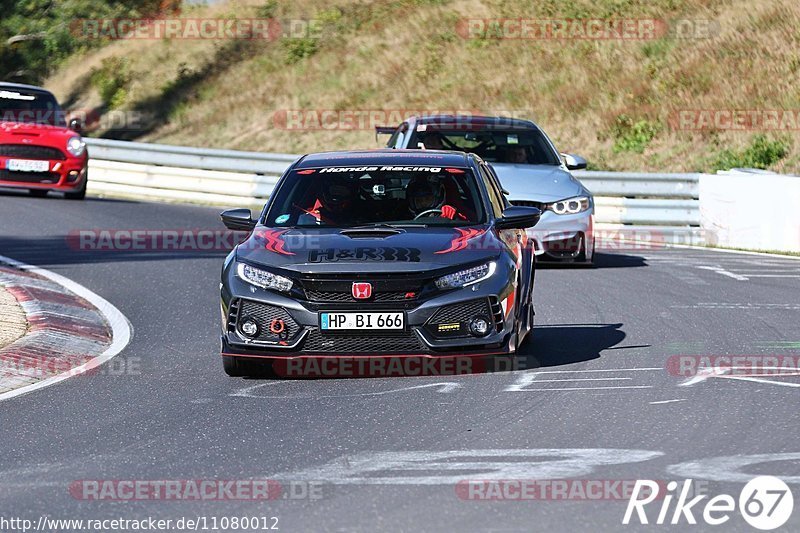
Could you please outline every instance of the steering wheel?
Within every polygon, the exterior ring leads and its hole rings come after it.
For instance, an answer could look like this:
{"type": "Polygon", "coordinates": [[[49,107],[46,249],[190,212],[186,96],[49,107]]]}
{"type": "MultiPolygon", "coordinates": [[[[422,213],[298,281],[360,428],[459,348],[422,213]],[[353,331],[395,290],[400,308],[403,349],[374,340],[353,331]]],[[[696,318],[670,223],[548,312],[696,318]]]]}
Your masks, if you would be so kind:
{"type": "Polygon", "coordinates": [[[414,217],[414,220],[417,220],[423,217],[433,215],[441,215],[443,211],[441,210],[443,209],[435,208],[434,209],[430,209],[426,210],[414,217]]]}

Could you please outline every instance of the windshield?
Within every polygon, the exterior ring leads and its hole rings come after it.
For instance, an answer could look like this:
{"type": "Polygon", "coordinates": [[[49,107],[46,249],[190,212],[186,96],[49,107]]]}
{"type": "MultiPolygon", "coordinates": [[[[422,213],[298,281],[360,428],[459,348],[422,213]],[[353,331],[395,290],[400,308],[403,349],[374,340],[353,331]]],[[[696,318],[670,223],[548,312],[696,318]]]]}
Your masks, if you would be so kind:
{"type": "Polygon", "coordinates": [[[20,90],[0,87],[0,121],[59,126],[66,126],[64,114],[53,95],[44,92],[20,90]]]}
{"type": "Polygon", "coordinates": [[[469,168],[456,168],[392,166],[368,167],[333,167],[297,170],[292,172],[280,188],[267,214],[266,225],[280,227],[366,227],[380,225],[459,226],[486,222],[485,215],[477,181],[469,168]]]}
{"type": "Polygon", "coordinates": [[[454,150],[475,153],[486,161],[496,163],[536,164],[541,165],[560,165],[560,160],[545,137],[538,129],[515,129],[501,130],[494,129],[481,131],[463,131],[453,130],[415,131],[408,148],[422,148],[421,143],[425,149],[434,150],[454,150]]]}

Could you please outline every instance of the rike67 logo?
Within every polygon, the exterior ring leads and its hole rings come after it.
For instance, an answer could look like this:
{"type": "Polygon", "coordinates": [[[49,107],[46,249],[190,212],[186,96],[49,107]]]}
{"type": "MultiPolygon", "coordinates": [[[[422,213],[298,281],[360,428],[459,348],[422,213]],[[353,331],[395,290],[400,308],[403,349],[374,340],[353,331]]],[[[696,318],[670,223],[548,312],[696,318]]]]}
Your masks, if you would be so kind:
{"type": "Polygon", "coordinates": [[[793,495],[787,484],[774,476],[759,476],[749,481],[740,492],[737,503],[733,496],[726,494],[717,495],[703,502],[709,495],[703,494],[692,497],[692,479],[686,479],[680,487],[677,481],[667,483],[666,494],[660,494],[658,482],[649,480],[637,480],[627,506],[623,519],[623,524],[627,525],[631,523],[649,524],[652,516],[648,517],[645,507],[657,500],[660,504],[657,517],[653,523],[660,525],[668,524],[673,525],[683,524],[696,525],[698,516],[708,525],[716,526],[726,524],[736,512],[738,502],[738,512],[749,525],[760,530],[772,530],[782,526],[789,520],[793,510],[793,495]]]}

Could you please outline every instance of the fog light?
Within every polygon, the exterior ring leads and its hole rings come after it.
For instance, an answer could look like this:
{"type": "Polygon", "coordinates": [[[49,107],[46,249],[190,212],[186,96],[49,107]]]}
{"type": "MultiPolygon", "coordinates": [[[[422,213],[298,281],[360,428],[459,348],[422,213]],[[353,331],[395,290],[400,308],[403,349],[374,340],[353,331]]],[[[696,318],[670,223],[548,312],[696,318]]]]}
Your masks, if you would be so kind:
{"type": "Polygon", "coordinates": [[[247,337],[254,338],[258,336],[259,328],[257,323],[253,320],[248,318],[243,321],[240,328],[243,334],[245,334],[247,337]]]}
{"type": "Polygon", "coordinates": [[[469,329],[470,333],[474,336],[481,337],[486,336],[490,330],[491,324],[490,320],[486,317],[482,316],[475,316],[469,323],[469,329]]]}
{"type": "Polygon", "coordinates": [[[80,172],[76,170],[73,170],[68,173],[67,177],[67,181],[69,182],[73,182],[77,180],[79,176],[80,172]]]}

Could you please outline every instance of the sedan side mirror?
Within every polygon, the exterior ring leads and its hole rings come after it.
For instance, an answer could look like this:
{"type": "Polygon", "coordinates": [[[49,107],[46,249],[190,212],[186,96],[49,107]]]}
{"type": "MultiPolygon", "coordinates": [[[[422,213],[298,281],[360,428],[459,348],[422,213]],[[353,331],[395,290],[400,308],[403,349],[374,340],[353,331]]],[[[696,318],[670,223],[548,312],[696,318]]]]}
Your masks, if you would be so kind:
{"type": "Polygon", "coordinates": [[[539,208],[523,206],[511,206],[503,210],[502,217],[496,220],[495,225],[498,229],[526,229],[535,226],[538,222],[541,216],[541,212],[539,208]]]}
{"type": "Polygon", "coordinates": [[[565,164],[569,170],[581,170],[587,168],[587,161],[583,158],[574,154],[562,153],[562,155],[565,164]]]}
{"type": "Polygon", "coordinates": [[[69,121],[69,129],[77,133],[82,134],[83,130],[83,125],[81,120],[77,118],[74,118],[69,121]]]}
{"type": "Polygon", "coordinates": [[[219,214],[224,224],[227,228],[232,230],[251,231],[255,228],[257,222],[252,218],[250,209],[240,208],[235,209],[229,209],[219,214]]]}

